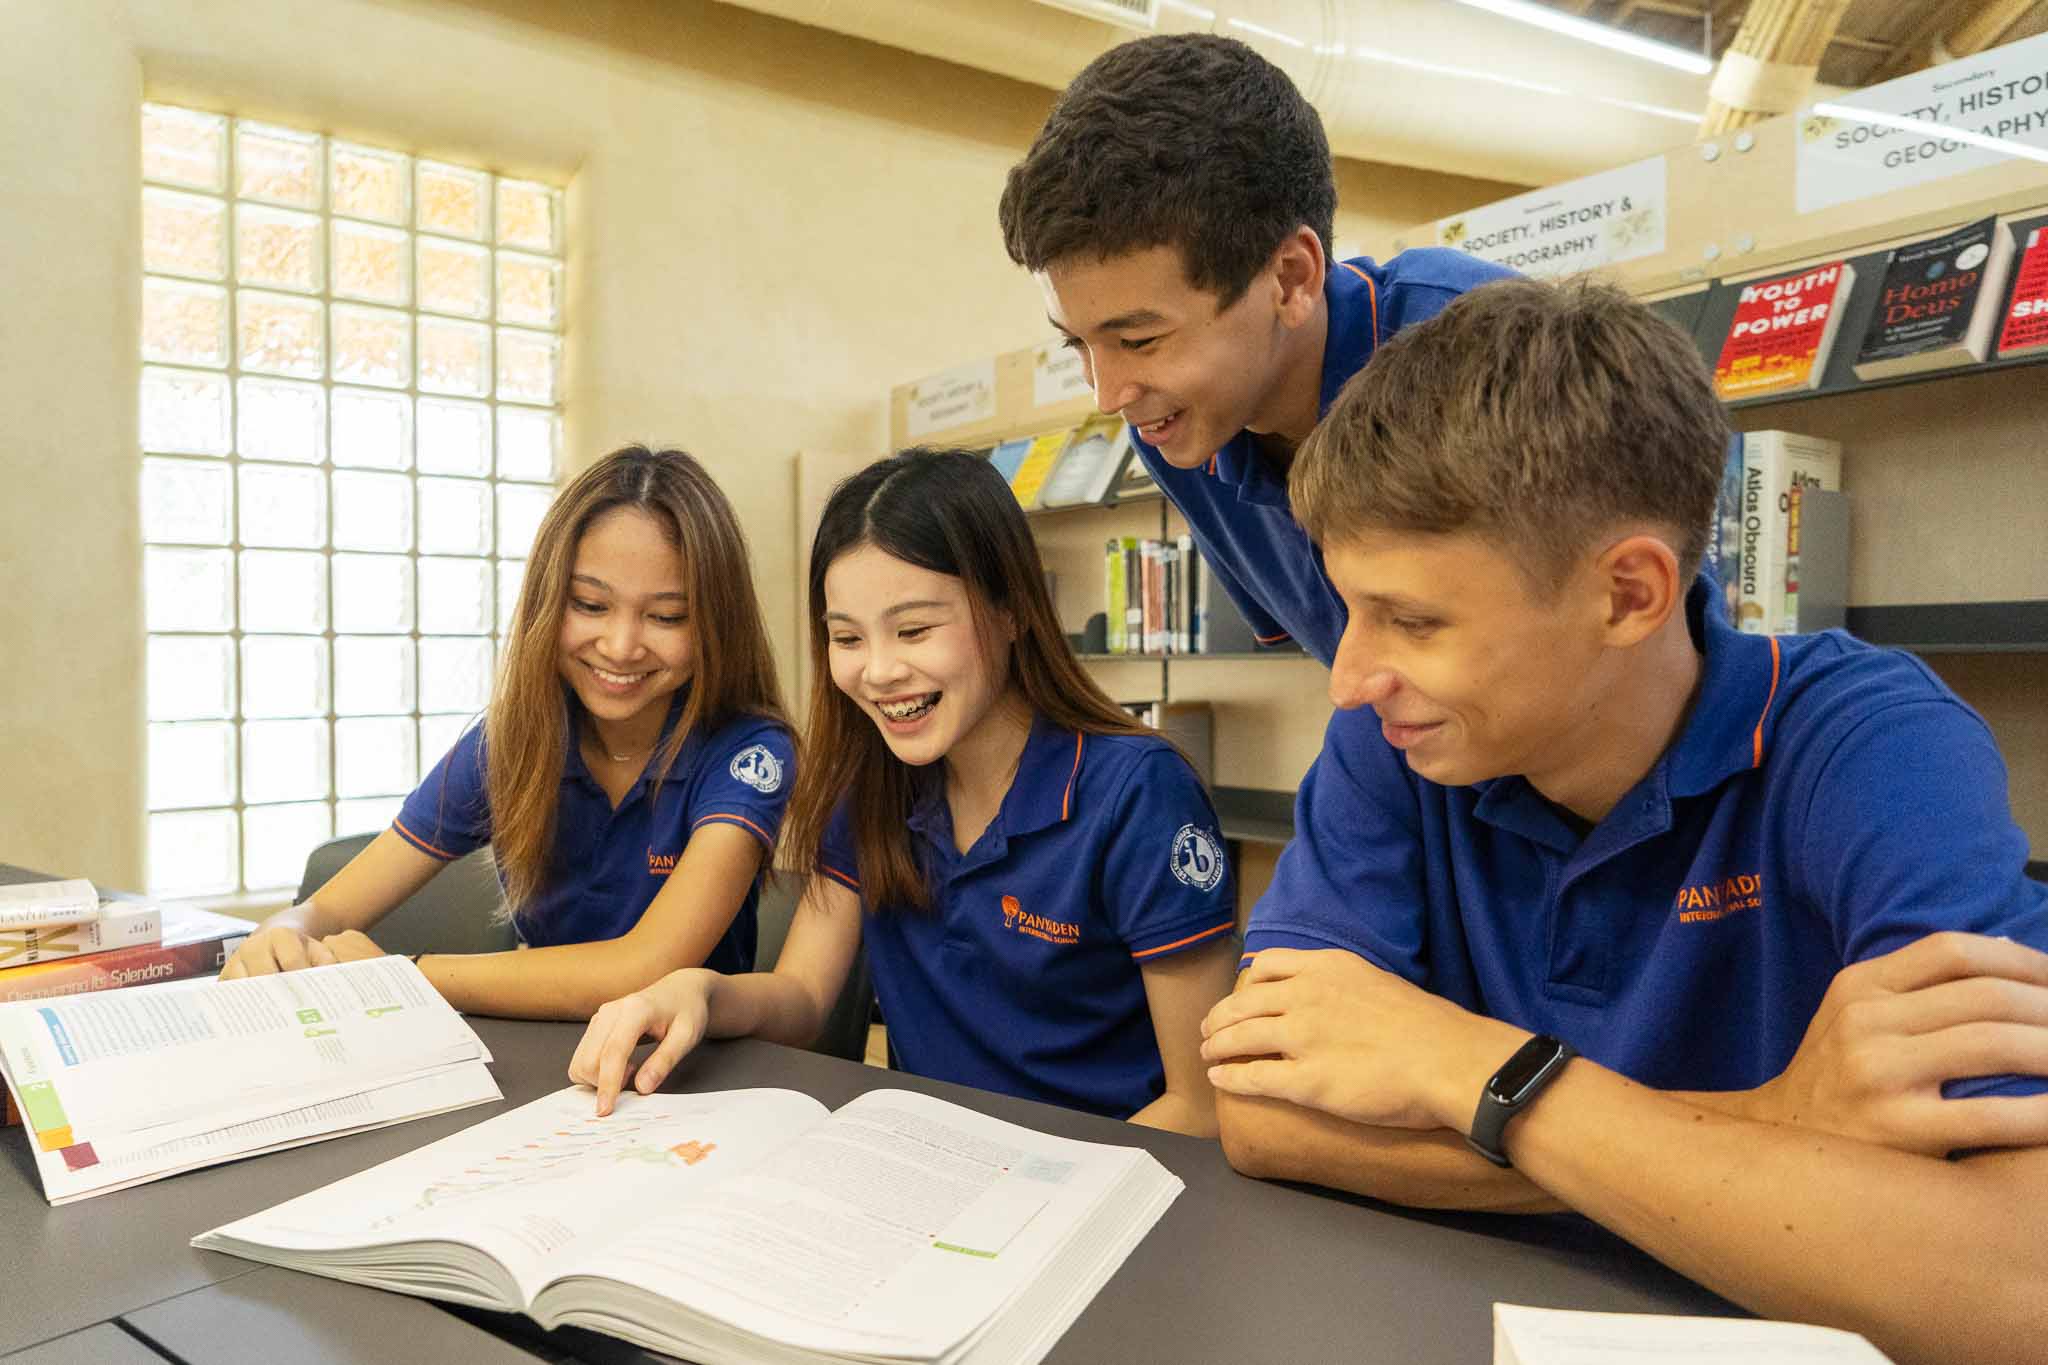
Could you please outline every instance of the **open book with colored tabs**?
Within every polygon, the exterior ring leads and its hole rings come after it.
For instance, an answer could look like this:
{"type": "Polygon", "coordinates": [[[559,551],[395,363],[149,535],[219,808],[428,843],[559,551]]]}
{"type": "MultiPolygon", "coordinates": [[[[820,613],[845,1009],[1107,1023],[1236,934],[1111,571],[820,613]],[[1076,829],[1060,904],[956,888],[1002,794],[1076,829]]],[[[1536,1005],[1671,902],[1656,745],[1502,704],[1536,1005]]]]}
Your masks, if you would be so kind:
{"type": "Polygon", "coordinates": [[[595,1118],[593,1092],[572,1086],[359,1174],[194,1238],[193,1245],[384,1289],[527,1314],[544,1326],[578,1325],[700,1362],[893,1360],[1025,1364],[1040,1361],[1183,1188],[1144,1150],[1052,1137],[916,1093],[877,1089],[832,1112],[803,1094],[775,1089],[641,1096],[628,1090],[611,1116],[595,1118]]]}
{"type": "Polygon", "coordinates": [[[387,957],[227,982],[212,978],[0,1005],[0,1070],[21,1113],[47,1198],[57,1205],[219,1162],[499,1099],[483,1043],[405,957],[387,957]]]}

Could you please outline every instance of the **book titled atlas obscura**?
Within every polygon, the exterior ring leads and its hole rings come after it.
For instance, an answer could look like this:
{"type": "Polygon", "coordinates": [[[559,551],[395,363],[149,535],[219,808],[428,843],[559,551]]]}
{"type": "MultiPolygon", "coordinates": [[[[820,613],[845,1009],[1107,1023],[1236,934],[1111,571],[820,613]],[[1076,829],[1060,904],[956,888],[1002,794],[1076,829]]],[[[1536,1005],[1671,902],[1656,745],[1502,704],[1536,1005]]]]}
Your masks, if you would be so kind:
{"type": "Polygon", "coordinates": [[[1894,249],[1889,255],[1880,294],[1853,367],[1860,379],[1874,380],[1975,363],[1987,357],[2004,298],[2003,286],[2012,254],[2011,234],[1993,218],[1986,218],[1964,228],[1894,249]]]}
{"type": "Polygon", "coordinates": [[[1742,284],[1735,313],[1715,367],[1715,387],[1720,398],[1730,400],[1814,389],[1821,383],[1855,273],[1847,261],[1835,261],[1787,275],[1742,284]]]}

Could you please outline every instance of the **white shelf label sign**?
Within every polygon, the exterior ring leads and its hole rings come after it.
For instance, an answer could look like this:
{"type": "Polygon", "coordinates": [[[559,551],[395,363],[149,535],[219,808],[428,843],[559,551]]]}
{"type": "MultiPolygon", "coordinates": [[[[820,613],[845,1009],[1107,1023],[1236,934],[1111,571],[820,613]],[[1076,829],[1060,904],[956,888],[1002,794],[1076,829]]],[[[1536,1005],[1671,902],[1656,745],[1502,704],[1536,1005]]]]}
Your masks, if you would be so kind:
{"type": "Polygon", "coordinates": [[[1092,394],[1093,389],[1082,364],[1083,356],[1078,349],[1070,348],[1058,341],[1051,341],[1038,346],[1034,353],[1033,381],[1034,407],[1044,407],[1092,394]]]}
{"type": "Polygon", "coordinates": [[[1665,160],[1657,157],[1478,208],[1436,222],[1436,242],[1532,276],[1556,277],[1664,252],[1667,220],[1665,160]]]}
{"type": "Polygon", "coordinates": [[[1801,112],[1797,135],[1796,194],[1798,211],[1804,214],[2018,159],[2048,162],[2048,33],[1810,106],[1801,112]]]}
{"type": "Polygon", "coordinates": [[[996,414],[995,360],[991,358],[965,364],[928,377],[913,385],[909,396],[906,424],[909,438],[916,441],[933,432],[993,418],[996,414]]]}

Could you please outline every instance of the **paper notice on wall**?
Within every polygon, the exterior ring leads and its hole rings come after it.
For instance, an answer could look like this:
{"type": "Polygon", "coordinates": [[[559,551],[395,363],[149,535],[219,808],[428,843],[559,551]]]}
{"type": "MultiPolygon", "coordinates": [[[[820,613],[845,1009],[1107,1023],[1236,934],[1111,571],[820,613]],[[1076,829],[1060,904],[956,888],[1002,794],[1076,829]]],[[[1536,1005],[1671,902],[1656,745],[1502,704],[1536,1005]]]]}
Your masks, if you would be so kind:
{"type": "Polygon", "coordinates": [[[1033,378],[1033,402],[1035,407],[1044,407],[1061,403],[1074,398],[1090,396],[1094,390],[1083,364],[1083,356],[1080,350],[1056,340],[1041,344],[1034,351],[1033,378]]]}
{"type": "Polygon", "coordinates": [[[1797,209],[1805,214],[2019,159],[2048,163],[2048,35],[2040,35],[1811,106],[1801,111],[1797,137],[1797,209]]]}
{"type": "Polygon", "coordinates": [[[1435,241],[1532,276],[1556,277],[1664,252],[1667,219],[1665,159],[1657,157],[1571,182],[1542,189],[1438,221],[1435,241]]]}
{"type": "Polygon", "coordinates": [[[990,419],[996,415],[996,387],[994,358],[955,367],[917,382],[911,387],[906,422],[908,437],[917,441],[934,432],[990,419]]]}

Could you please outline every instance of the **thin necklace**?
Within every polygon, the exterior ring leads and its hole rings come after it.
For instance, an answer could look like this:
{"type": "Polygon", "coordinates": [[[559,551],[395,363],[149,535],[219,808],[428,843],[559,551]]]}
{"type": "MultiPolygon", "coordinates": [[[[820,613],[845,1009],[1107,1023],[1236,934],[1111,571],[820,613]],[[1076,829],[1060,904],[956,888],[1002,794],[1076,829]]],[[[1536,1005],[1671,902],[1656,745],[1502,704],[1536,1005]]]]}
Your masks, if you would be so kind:
{"type": "Polygon", "coordinates": [[[615,762],[625,762],[644,757],[651,753],[653,746],[637,752],[619,753],[612,753],[593,724],[590,731],[592,737],[598,744],[601,752],[615,762]]]}

